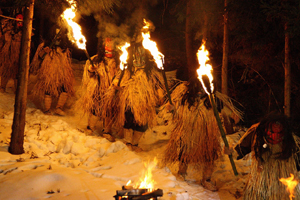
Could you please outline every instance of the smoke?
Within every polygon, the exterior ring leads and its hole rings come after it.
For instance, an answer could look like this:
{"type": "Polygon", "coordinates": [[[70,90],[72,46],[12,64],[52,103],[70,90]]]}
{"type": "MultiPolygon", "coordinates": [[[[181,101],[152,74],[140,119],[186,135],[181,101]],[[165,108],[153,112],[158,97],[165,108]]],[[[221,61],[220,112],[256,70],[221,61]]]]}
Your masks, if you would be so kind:
{"type": "Polygon", "coordinates": [[[102,11],[97,13],[90,10],[85,10],[85,14],[90,14],[91,11],[93,15],[98,24],[98,29],[97,38],[110,38],[114,42],[115,46],[122,45],[126,42],[129,42],[136,39],[141,32],[144,25],[143,21],[144,17],[148,22],[147,15],[147,2],[146,4],[141,1],[127,1],[129,2],[124,2],[118,6],[114,7],[113,12],[108,12],[102,11]]]}

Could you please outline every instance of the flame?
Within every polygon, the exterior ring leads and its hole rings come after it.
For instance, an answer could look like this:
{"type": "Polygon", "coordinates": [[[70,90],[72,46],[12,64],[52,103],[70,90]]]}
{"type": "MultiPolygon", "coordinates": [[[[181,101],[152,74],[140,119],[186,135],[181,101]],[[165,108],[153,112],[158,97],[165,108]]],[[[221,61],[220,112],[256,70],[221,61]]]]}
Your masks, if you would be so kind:
{"type": "Polygon", "coordinates": [[[126,184],[126,186],[129,186],[131,184],[131,180],[129,180],[126,184]]]}
{"type": "Polygon", "coordinates": [[[122,54],[120,56],[120,69],[123,70],[126,68],[127,61],[128,55],[128,53],[126,49],[130,46],[130,44],[126,42],[125,45],[124,45],[120,47],[118,47],[122,52],[122,54]]]}
{"type": "Polygon", "coordinates": [[[73,1],[75,0],[67,0],[69,4],[70,2],[71,8],[66,9],[61,16],[62,18],[66,20],[69,26],[69,32],[68,36],[70,40],[78,46],[78,48],[85,50],[86,48],[86,38],[82,35],[81,28],[77,23],[73,21],[76,15],[75,13],[76,9],[76,3],[73,1]]]}
{"type": "Polygon", "coordinates": [[[294,194],[294,188],[297,186],[298,182],[298,181],[294,179],[294,175],[292,174],[290,174],[290,177],[285,179],[286,178],[281,178],[279,179],[283,184],[287,186],[287,190],[288,190],[290,194],[289,196],[290,200],[292,200],[293,197],[295,197],[294,194]]]}
{"type": "Polygon", "coordinates": [[[156,43],[154,41],[150,40],[150,33],[149,29],[150,23],[148,22],[144,19],[145,26],[143,27],[144,31],[145,32],[142,32],[143,41],[142,43],[144,48],[150,51],[159,69],[163,69],[164,59],[164,55],[160,52],[158,50],[156,43]]]}
{"type": "Polygon", "coordinates": [[[212,66],[209,64],[206,63],[209,61],[209,54],[208,50],[205,49],[205,42],[203,42],[203,43],[199,49],[197,53],[198,61],[200,66],[198,70],[197,69],[198,77],[198,78],[202,84],[204,89],[208,95],[209,93],[206,87],[205,86],[204,82],[202,78],[203,75],[205,75],[209,78],[210,86],[211,91],[213,92],[214,88],[212,81],[213,81],[212,70],[212,66]]]}
{"type": "Polygon", "coordinates": [[[146,169],[144,173],[144,177],[143,175],[141,179],[140,178],[140,183],[138,183],[136,184],[136,188],[147,188],[149,192],[154,190],[155,181],[153,180],[152,171],[156,166],[157,164],[157,160],[155,157],[153,162],[144,163],[146,169]]]}

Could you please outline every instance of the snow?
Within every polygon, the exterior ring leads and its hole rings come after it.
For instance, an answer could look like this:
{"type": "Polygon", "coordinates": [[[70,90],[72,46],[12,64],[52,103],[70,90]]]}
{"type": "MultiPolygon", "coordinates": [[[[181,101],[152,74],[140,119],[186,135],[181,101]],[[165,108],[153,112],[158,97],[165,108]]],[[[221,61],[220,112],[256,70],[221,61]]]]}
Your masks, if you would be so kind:
{"type": "MultiPolygon", "coordinates": [[[[169,137],[172,126],[171,121],[164,121],[171,116],[157,116],[158,125],[152,129],[146,131],[140,142],[141,152],[133,151],[126,146],[121,139],[111,142],[99,135],[89,135],[86,130],[87,118],[73,106],[74,100],[69,100],[65,110],[67,115],[63,117],[52,115],[46,115],[39,109],[35,100],[31,98],[29,92],[26,114],[26,120],[24,144],[25,153],[20,155],[13,155],[8,153],[14,110],[15,95],[13,89],[13,81],[10,81],[6,93],[0,93],[0,199],[11,200],[62,199],[82,200],[87,199],[91,200],[95,199],[100,200],[114,199],[117,190],[121,190],[124,185],[130,180],[137,183],[147,168],[147,163],[153,162],[156,157],[158,162],[152,172],[155,188],[163,189],[163,195],[159,200],[226,200],[241,199],[241,193],[249,172],[250,159],[244,159],[236,162],[239,175],[234,176],[228,157],[225,155],[216,162],[216,168],[212,177],[219,189],[216,193],[203,188],[199,183],[199,174],[191,165],[188,170],[188,175],[185,181],[176,178],[172,172],[176,172],[176,167],[163,166],[159,161],[169,137]]],[[[80,84],[82,75],[83,63],[74,61],[73,65],[77,89],[80,84]]],[[[238,133],[227,137],[231,145],[239,139],[238,133]]]]}

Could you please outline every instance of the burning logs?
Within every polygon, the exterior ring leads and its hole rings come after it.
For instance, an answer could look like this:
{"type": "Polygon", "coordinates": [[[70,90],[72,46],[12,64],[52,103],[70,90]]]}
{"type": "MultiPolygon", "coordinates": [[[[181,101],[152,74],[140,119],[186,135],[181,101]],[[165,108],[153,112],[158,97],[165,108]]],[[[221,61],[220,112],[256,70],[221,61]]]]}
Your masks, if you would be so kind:
{"type": "Polygon", "coordinates": [[[145,188],[146,189],[140,188],[142,189],[133,189],[132,187],[124,186],[123,185],[122,190],[118,190],[116,191],[115,200],[147,200],[152,199],[157,200],[157,197],[159,197],[163,196],[163,190],[159,189],[153,190],[155,191],[149,191],[149,189],[145,188]]]}

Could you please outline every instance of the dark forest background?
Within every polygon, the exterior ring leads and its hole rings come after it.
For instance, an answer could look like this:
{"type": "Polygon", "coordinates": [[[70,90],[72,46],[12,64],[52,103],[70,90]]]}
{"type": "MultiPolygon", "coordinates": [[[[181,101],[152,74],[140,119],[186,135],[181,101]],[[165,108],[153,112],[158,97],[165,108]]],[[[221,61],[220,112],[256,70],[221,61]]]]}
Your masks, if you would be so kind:
{"type": "MultiPolygon", "coordinates": [[[[284,98],[284,41],[285,31],[289,31],[290,39],[290,53],[292,90],[291,91],[291,117],[295,128],[299,130],[300,125],[300,79],[300,0],[258,0],[246,1],[229,0],[227,8],[228,13],[229,35],[228,78],[228,95],[241,104],[235,104],[245,113],[244,121],[239,123],[248,127],[270,112],[275,110],[283,112],[284,98]],[[284,22],[289,23],[289,30],[284,29],[284,22]]],[[[215,0],[144,0],[139,1],[119,0],[78,0],[78,21],[87,40],[87,50],[92,57],[97,53],[99,46],[99,40],[108,37],[115,38],[115,44],[131,38],[136,30],[142,26],[142,18],[150,19],[156,28],[151,34],[151,39],[157,42],[158,48],[165,56],[165,70],[178,70],[178,78],[185,79],[189,77],[187,61],[186,40],[186,23],[187,15],[192,18],[192,48],[195,53],[202,43],[202,39],[206,38],[206,46],[210,53],[210,57],[213,68],[216,89],[220,92],[221,84],[221,75],[223,44],[223,26],[224,2],[215,0]],[[187,6],[188,1],[193,1],[193,6],[191,12],[187,14],[187,6]]],[[[62,45],[71,49],[73,59],[83,61],[87,59],[85,53],[70,42],[66,36],[66,30],[59,17],[68,4],[64,0],[35,0],[35,5],[33,26],[32,49],[33,53],[41,40],[51,41],[55,35],[55,29],[60,28],[64,30],[62,36],[62,45]]],[[[0,7],[4,16],[15,17],[17,13],[21,13],[24,1],[1,0],[0,7]]]]}

